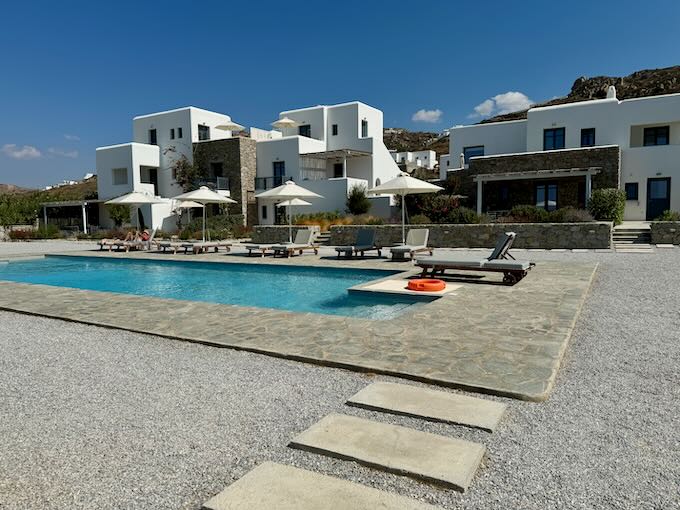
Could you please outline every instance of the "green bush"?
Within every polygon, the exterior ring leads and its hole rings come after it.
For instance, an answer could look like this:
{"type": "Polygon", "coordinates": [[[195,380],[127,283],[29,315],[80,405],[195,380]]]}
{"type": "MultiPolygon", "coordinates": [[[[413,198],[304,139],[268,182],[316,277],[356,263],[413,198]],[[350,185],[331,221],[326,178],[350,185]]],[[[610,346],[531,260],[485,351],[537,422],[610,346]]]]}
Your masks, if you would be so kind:
{"type": "Polygon", "coordinates": [[[626,196],[625,191],[615,188],[600,189],[594,190],[588,202],[588,209],[591,214],[596,220],[607,221],[613,221],[615,225],[620,224],[623,220],[626,201],[626,196]]]}
{"type": "Polygon", "coordinates": [[[460,208],[460,200],[454,196],[441,194],[429,194],[419,196],[407,197],[407,204],[409,212],[414,216],[418,214],[424,215],[431,219],[433,223],[445,223],[449,222],[447,219],[451,213],[455,217],[460,215],[460,213],[450,212],[460,208]]]}
{"type": "Polygon", "coordinates": [[[658,217],[653,221],[680,221],[680,212],[668,210],[666,210],[658,217]]]}
{"type": "Polygon", "coordinates": [[[512,219],[512,221],[522,223],[542,223],[550,221],[550,213],[544,209],[531,205],[519,205],[512,208],[509,215],[512,219]]]}
{"type": "Polygon", "coordinates": [[[117,204],[115,205],[109,205],[108,208],[109,216],[113,222],[116,227],[121,227],[125,223],[130,221],[130,206],[121,204],[117,204]]]}
{"type": "Polygon", "coordinates": [[[422,214],[417,214],[410,218],[410,224],[430,224],[433,222],[426,215],[422,214]]]}
{"type": "MultiPolygon", "coordinates": [[[[215,215],[206,218],[206,237],[215,240],[221,240],[228,239],[235,236],[237,232],[242,232],[243,226],[243,215],[237,214],[232,215],[215,215]]],[[[202,237],[203,222],[202,218],[196,218],[181,229],[178,235],[181,240],[194,239],[198,239],[202,237]]]]}
{"type": "Polygon", "coordinates": [[[346,202],[347,212],[354,215],[360,215],[368,213],[371,207],[371,203],[367,196],[366,187],[362,185],[354,185],[350,190],[346,202]]]}
{"type": "Polygon", "coordinates": [[[450,210],[442,220],[441,223],[462,224],[473,224],[480,223],[480,217],[474,210],[464,207],[459,207],[450,210]]]}
{"type": "Polygon", "coordinates": [[[593,221],[593,217],[587,210],[574,208],[575,207],[565,207],[556,210],[549,213],[549,221],[555,223],[568,223],[589,222],[593,221]]]}
{"type": "Polygon", "coordinates": [[[12,240],[21,240],[44,239],[55,239],[64,237],[62,233],[56,225],[49,224],[46,226],[42,226],[36,230],[13,230],[8,232],[8,237],[12,240]]]}

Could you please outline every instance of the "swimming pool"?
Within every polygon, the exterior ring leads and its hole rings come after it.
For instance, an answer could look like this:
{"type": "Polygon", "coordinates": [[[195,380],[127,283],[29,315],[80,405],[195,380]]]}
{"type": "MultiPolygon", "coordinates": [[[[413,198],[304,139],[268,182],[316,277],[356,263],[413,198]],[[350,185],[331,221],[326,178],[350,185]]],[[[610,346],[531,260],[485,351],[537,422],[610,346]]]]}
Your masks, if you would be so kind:
{"type": "Polygon", "coordinates": [[[258,264],[136,260],[73,256],[48,256],[44,258],[0,264],[0,280],[175,299],[217,303],[376,319],[391,319],[428,300],[421,298],[378,294],[367,296],[346,292],[349,287],[398,273],[395,271],[308,267],[258,264]]]}

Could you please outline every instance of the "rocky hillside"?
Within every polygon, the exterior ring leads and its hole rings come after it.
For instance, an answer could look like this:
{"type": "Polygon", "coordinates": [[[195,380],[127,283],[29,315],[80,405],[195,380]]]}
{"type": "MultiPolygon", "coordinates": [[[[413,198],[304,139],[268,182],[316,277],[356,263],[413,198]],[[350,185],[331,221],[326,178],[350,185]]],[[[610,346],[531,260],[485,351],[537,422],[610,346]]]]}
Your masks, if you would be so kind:
{"type": "Polygon", "coordinates": [[[447,134],[443,136],[439,133],[429,132],[412,132],[402,128],[385,128],[383,136],[384,142],[388,149],[400,152],[407,151],[432,150],[436,152],[438,156],[449,152],[449,139],[447,134]]]}
{"type": "MultiPolygon", "coordinates": [[[[624,77],[599,76],[590,78],[582,77],[575,80],[568,95],[535,105],[533,106],[546,106],[570,103],[588,100],[605,98],[608,87],[613,84],[616,88],[618,99],[626,99],[676,93],[680,93],[680,65],[671,67],[638,71],[624,77]]],[[[525,110],[486,119],[482,122],[495,122],[527,118],[525,110]]]]}

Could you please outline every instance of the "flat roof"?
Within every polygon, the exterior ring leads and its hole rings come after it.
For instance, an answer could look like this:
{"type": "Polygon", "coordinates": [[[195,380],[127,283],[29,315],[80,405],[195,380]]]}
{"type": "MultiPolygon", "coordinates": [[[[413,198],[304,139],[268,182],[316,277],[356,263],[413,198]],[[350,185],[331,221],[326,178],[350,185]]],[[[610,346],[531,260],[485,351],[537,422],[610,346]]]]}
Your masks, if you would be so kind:
{"type": "Polygon", "coordinates": [[[81,206],[86,205],[92,203],[101,203],[105,201],[104,199],[90,199],[86,200],[78,200],[64,201],[44,202],[39,204],[40,206],[45,207],[58,207],[81,206]]]}
{"type": "Polygon", "coordinates": [[[300,157],[312,158],[317,159],[326,159],[347,158],[371,156],[372,154],[371,152],[349,149],[339,149],[327,151],[314,152],[308,153],[301,153],[300,157]]]}
{"type": "Polygon", "coordinates": [[[229,115],[193,106],[184,107],[152,113],[140,115],[133,117],[133,121],[134,120],[152,117],[170,113],[174,113],[187,110],[196,110],[208,113],[229,117],[229,115]]]}
{"type": "Polygon", "coordinates": [[[374,110],[381,111],[377,108],[369,105],[360,101],[351,101],[347,102],[329,105],[319,105],[300,108],[281,111],[280,114],[281,115],[288,113],[301,112],[301,111],[312,110],[322,108],[330,108],[346,106],[353,105],[361,105],[374,110]]]}

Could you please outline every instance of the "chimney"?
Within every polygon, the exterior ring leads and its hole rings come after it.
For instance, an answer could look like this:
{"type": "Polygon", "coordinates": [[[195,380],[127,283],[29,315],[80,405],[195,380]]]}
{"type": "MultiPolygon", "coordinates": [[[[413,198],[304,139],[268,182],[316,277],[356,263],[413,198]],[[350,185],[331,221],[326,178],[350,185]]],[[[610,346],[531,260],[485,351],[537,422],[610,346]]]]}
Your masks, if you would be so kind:
{"type": "Polygon", "coordinates": [[[617,99],[616,90],[616,89],[614,85],[610,85],[607,90],[607,93],[606,98],[609,99],[617,99]]]}

